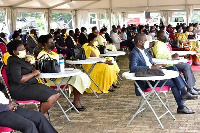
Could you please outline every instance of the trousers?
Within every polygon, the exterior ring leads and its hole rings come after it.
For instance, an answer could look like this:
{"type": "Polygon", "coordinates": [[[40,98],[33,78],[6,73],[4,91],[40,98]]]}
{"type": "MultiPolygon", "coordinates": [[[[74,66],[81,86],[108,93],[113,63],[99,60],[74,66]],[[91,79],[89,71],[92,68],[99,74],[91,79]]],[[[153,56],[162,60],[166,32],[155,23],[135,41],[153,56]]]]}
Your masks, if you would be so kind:
{"type": "Polygon", "coordinates": [[[0,126],[12,128],[12,129],[17,130],[23,133],[57,133],[57,132],[53,127],[42,113],[32,110],[22,108],[18,107],[18,109],[14,112],[10,111],[0,112],[0,126]]]}
{"type": "Polygon", "coordinates": [[[189,88],[196,86],[195,85],[196,80],[194,76],[193,72],[190,65],[187,63],[182,63],[174,65],[176,66],[179,72],[180,70],[183,74],[186,82],[189,88]]]}

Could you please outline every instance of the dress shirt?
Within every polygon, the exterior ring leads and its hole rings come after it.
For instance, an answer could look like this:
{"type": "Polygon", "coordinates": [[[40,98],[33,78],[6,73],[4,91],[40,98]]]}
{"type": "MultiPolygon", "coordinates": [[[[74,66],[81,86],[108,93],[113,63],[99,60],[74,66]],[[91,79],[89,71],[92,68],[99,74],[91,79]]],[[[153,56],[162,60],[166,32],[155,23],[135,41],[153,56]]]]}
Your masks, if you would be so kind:
{"type": "Polygon", "coordinates": [[[141,53],[143,56],[145,60],[146,64],[146,67],[147,65],[150,69],[152,65],[151,62],[150,64],[149,58],[146,54],[145,51],[138,48],[141,53]]]}

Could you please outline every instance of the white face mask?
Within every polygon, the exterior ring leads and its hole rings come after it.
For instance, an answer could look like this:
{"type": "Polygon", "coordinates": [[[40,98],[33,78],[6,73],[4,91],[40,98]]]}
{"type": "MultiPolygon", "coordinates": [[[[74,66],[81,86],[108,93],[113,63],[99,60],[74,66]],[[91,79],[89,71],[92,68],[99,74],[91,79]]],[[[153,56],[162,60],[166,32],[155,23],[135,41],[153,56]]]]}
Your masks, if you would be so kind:
{"type": "Polygon", "coordinates": [[[97,33],[97,30],[94,31],[97,33]]]}
{"type": "Polygon", "coordinates": [[[154,37],[155,35],[155,33],[151,33],[151,36],[154,37]]]}
{"type": "Polygon", "coordinates": [[[25,58],[26,56],[26,50],[22,50],[24,51],[19,51],[19,55],[16,55],[20,58],[25,58]]]}
{"type": "Polygon", "coordinates": [[[87,30],[84,30],[84,33],[87,33],[87,30]]]}
{"type": "Polygon", "coordinates": [[[183,33],[183,29],[181,29],[180,33],[183,33]]]}

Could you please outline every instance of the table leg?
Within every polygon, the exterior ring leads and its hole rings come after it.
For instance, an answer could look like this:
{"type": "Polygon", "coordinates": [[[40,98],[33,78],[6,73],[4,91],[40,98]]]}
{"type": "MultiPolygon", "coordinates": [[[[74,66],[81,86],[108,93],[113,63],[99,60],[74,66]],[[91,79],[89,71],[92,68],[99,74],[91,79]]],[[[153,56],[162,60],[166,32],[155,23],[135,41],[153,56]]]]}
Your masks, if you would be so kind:
{"type": "Polygon", "coordinates": [[[164,128],[164,127],[161,122],[160,119],[165,115],[168,113],[169,113],[171,117],[175,120],[175,118],[172,114],[168,108],[164,103],[158,94],[167,81],[167,79],[163,84],[158,92],[158,93],[155,90],[155,88],[160,81],[157,81],[156,85],[154,87],[149,83],[151,82],[147,81],[148,84],[151,89],[152,89],[150,93],[146,96],[139,86],[136,81],[134,81],[137,87],[137,88],[142,96],[144,98],[142,99],[141,100],[141,101],[139,105],[139,107],[135,114],[134,114],[129,122],[126,127],[128,127],[133,120],[138,114],[144,110],[146,111],[149,107],[151,109],[153,113],[160,125],[163,130],[164,128]],[[155,99],[156,95],[160,101],[167,111],[160,116],[158,118],[158,116],[154,110],[151,105],[155,99]],[[148,100],[150,97],[152,93],[153,94],[153,98],[152,96],[150,103],[148,100]],[[144,108],[143,107],[146,103],[148,106],[144,108]]]}
{"type": "Polygon", "coordinates": [[[102,93],[103,91],[102,90],[91,77],[90,75],[96,64],[92,64],[92,65],[88,72],[84,69],[82,65],[81,66],[82,69],[88,76],[92,81],[98,88],[102,93]]]}
{"type": "MultiPolygon", "coordinates": [[[[63,81],[64,81],[65,78],[64,77],[59,85],[54,81],[54,83],[57,87],[57,88],[66,99],[71,107],[66,111],[66,112],[71,109],[74,108],[75,111],[79,114],[80,113],[72,103],[63,91],[60,87],[61,86],[63,81]]],[[[65,86],[66,88],[66,86],[71,78],[72,77],[70,77],[67,82],[65,86]]]]}

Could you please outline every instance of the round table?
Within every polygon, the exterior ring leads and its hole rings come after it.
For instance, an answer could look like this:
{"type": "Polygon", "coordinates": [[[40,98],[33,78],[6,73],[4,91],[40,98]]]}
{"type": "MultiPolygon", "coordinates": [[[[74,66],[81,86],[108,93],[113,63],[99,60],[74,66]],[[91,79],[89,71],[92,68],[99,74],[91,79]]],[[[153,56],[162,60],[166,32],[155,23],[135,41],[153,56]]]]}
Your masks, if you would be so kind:
{"type": "Polygon", "coordinates": [[[152,58],[153,62],[156,64],[173,64],[186,63],[188,62],[188,59],[162,59],[152,58]]]}
{"type": "Polygon", "coordinates": [[[61,78],[74,76],[78,75],[82,73],[82,71],[78,69],[70,70],[64,69],[67,71],[56,73],[42,73],[38,76],[36,77],[39,78],[61,78]]]}
{"type": "Polygon", "coordinates": [[[163,69],[162,70],[165,75],[163,76],[158,76],[144,77],[135,77],[135,73],[125,72],[124,72],[122,76],[126,78],[126,79],[137,80],[150,80],[148,81],[153,80],[164,80],[178,77],[179,75],[180,74],[176,71],[163,69]]]}
{"type": "Polygon", "coordinates": [[[69,122],[70,120],[67,114],[65,113],[68,111],[72,109],[73,108],[78,114],[79,112],[69,99],[67,95],[62,91],[65,91],[61,89],[61,86],[65,78],[69,77],[69,78],[66,84],[63,88],[65,89],[68,83],[72,76],[74,76],[78,75],[82,73],[82,71],[78,69],[68,70],[66,68],[64,72],[54,73],[42,73],[38,76],[37,77],[37,78],[41,78],[44,83],[46,83],[45,80],[47,78],[53,79],[62,78],[62,81],[58,85],[54,79],[53,81],[57,88],[56,90],[58,90],[65,98],[70,107],[65,111],[59,101],[56,102],[67,119],[69,122]]]}
{"type": "Polygon", "coordinates": [[[94,64],[98,62],[104,62],[107,60],[104,58],[98,58],[92,57],[94,58],[88,58],[85,60],[66,60],[66,63],[74,65],[78,65],[87,64],[94,64]]]}
{"type": "Polygon", "coordinates": [[[169,79],[175,78],[179,76],[179,73],[176,71],[163,69],[164,76],[160,76],[142,77],[135,77],[135,73],[133,73],[127,72],[123,73],[123,77],[125,77],[127,79],[133,80],[133,81],[137,87],[142,97],[141,102],[136,112],[132,117],[130,121],[128,123],[126,127],[128,127],[137,115],[143,111],[145,111],[144,114],[148,108],[150,108],[157,120],[162,128],[163,130],[164,128],[164,127],[161,122],[160,119],[165,115],[169,113],[174,120],[175,120],[175,117],[174,117],[169,109],[162,100],[159,95],[159,91],[160,91],[167,81],[169,79]],[[160,100],[159,101],[164,107],[166,111],[165,113],[164,113],[160,116],[157,115],[151,104],[152,104],[156,97],[160,100]],[[149,94],[144,94],[144,93],[138,84],[137,81],[142,81],[140,80],[146,81],[150,88],[151,88],[151,92],[147,93],[149,94]],[[161,80],[165,80],[165,81],[162,86],[157,93],[155,90],[156,86],[160,81],[161,80]],[[155,81],[156,79],[156,83],[155,86],[152,86],[150,82],[151,81],[155,81]],[[149,101],[150,99],[150,103],[149,101]],[[147,103],[147,107],[146,105],[147,103]]]}
{"type": "Polygon", "coordinates": [[[113,56],[111,57],[115,56],[113,57],[118,56],[124,55],[127,54],[123,51],[109,51],[104,54],[100,54],[100,55],[105,57],[109,56],[113,56]]]}
{"type": "Polygon", "coordinates": [[[180,56],[190,55],[188,54],[192,55],[195,55],[197,53],[194,51],[171,51],[171,53],[172,55],[176,53],[180,56]]]}

